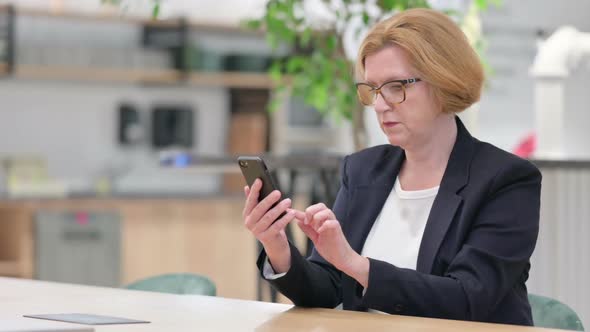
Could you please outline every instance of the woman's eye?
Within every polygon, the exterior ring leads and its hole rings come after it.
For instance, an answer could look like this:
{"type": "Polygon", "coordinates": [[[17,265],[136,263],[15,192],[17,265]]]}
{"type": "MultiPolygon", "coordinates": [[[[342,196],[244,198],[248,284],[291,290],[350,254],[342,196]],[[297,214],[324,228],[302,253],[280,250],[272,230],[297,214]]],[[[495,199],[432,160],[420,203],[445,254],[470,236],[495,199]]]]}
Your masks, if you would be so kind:
{"type": "Polygon", "coordinates": [[[401,91],[402,89],[401,85],[390,85],[389,87],[388,85],[388,90],[393,91],[391,92],[401,91]]]}

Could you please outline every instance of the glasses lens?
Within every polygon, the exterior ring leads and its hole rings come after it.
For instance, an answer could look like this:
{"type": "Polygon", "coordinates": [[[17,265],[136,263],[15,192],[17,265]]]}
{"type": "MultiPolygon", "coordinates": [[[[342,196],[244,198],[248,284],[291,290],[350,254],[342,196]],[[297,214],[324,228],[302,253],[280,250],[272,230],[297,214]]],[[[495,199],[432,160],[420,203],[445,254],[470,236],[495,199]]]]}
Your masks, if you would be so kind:
{"type": "Polygon", "coordinates": [[[384,98],[388,103],[392,103],[394,104],[403,102],[405,98],[405,93],[404,86],[400,83],[396,82],[392,82],[385,85],[381,88],[381,93],[384,98]]]}
{"type": "Polygon", "coordinates": [[[357,92],[359,99],[361,103],[368,106],[373,105],[375,98],[375,91],[371,86],[364,84],[358,84],[357,87],[357,92]]]}

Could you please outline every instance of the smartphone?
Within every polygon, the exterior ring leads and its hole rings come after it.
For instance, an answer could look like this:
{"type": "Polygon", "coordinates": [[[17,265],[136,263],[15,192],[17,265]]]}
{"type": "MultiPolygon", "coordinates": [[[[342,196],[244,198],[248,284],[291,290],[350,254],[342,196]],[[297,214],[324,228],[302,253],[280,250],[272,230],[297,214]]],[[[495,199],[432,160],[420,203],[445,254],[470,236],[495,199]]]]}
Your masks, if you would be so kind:
{"type": "Polygon", "coordinates": [[[273,191],[278,189],[275,182],[270,173],[263,159],[257,156],[240,156],[238,159],[238,163],[244,178],[250,188],[258,177],[263,182],[259,197],[259,202],[273,191]]]}
{"type": "MultiPolygon", "coordinates": [[[[275,190],[279,190],[263,159],[257,156],[241,156],[237,158],[239,166],[248,186],[251,187],[257,178],[262,181],[262,187],[258,199],[259,203],[262,200],[275,190]]],[[[287,213],[285,211],[277,217],[275,221],[283,217],[287,213]]],[[[275,207],[281,200],[280,200],[271,206],[271,209],[275,207]]]]}

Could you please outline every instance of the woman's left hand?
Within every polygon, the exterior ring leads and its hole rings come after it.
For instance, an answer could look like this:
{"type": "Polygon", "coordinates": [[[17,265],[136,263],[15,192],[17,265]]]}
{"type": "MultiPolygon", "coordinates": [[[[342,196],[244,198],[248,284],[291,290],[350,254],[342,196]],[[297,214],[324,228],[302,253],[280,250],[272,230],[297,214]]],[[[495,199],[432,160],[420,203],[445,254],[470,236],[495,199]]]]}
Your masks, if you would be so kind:
{"type": "Polygon", "coordinates": [[[322,257],[338,269],[358,280],[362,285],[366,287],[366,280],[363,284],[364,279],[368,279],[368,266],[369,262],[366,258],[361,256],[352,249],[345,237],[339,222],[336,218],[332,210],[328,209],[322,202],[308,207],[305,212],[299,211],[295,211],[295,215],[298,225],[314,244],[315,248],[322,257]],[[357,279],[357,276],[361,278],[362,280],[357,279]],[[366,275],[366,278],[362,277],[366,275]]]}

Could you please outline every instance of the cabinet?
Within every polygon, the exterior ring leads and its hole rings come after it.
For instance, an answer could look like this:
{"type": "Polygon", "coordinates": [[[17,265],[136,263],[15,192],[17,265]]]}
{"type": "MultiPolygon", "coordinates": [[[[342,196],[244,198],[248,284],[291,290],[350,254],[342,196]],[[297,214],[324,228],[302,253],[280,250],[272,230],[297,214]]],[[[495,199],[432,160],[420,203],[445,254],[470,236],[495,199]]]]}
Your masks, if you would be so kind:
{"type": "Polygon", "coordinates": [[[35,213],[34,221],[35,265],[34,277],[41,280],[115,287],[119,286],[120,280],[120,266],[121,248],[120,233],[120,216],[116,211],[103,211],[80,212],[68,211],[39,211],[35,213]]]}
{"type": "Polygon", "coordinates": [[[173,272],[188,272],[205,274],[216,282],[219,296],[246,299],[255,299],[258,274],[255,263],[257,253],[256,242],[243,226],[241,220],[243,201],[241,196],[234,198],[169,199],[74,199],[0,201],[0,275],[27,278],[33,278],[38,272],[33,268],[39,265],[34,248],[38,246],[33,225],[37,211],[43,211],[44,227],[52,227],[51,220],[57,229],[64,220],[56,216],[73,215],[77,213],[114,218],[113,210],[120,216],[120,257],[113,256],[107,264],[120,260],[118,286],[152,275],[173,272]]]}
{"type": "Polygon", "coordinates": [[[30,210],[21,208],[17,206],[0,206],[0,275],[14,277],[32,278],[33,274],[33,234],[30,210]]]}

